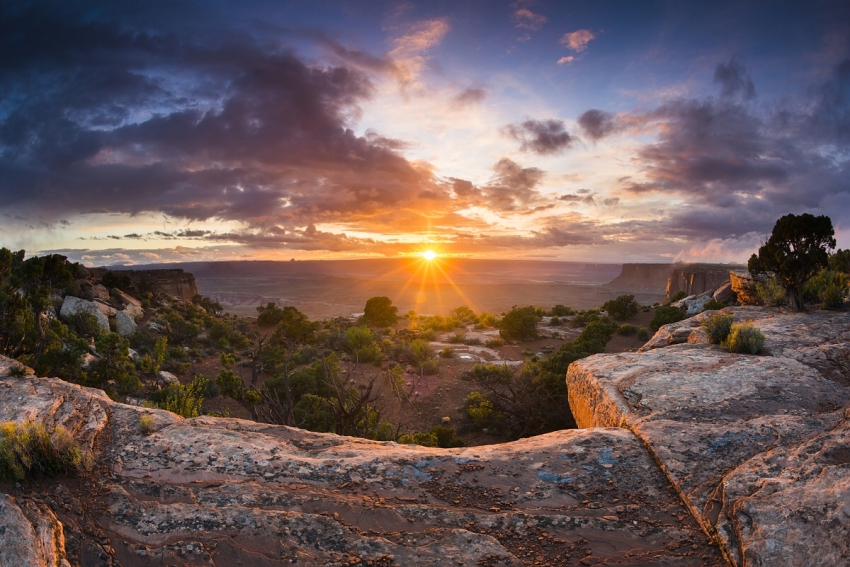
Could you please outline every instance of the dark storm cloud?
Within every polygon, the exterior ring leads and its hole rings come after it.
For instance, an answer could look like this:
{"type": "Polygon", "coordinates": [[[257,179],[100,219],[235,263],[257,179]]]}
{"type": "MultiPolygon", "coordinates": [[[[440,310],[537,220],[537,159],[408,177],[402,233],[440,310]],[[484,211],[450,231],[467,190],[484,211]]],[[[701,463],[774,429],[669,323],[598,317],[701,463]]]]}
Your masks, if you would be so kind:
{"type": "Polygon", "coordinates": [[[564,121],[549,119],[547,120],[527,120],[521,123],[507,125],[502,130],[503,134],[520,142],[520,150],[532,152],[539,155],[549,155],[559,153],[569,148],[573,144],[574,138],[566,131],[564,121]]]}
{"type": "Polygon", "coordinates": [[[584,133],[590,138],[596,141],[622,128],[617,123],[614,115],[603,110],[592,109],[585,112],[578,118],[578,122],[584,133]]]}
{"type": "Polygon", "coordinates": [[[756,94],[754,85],[740,57],[737,54],[730,59],[728,63],[721,63],[717,65],[714,76],[714,82],[721,84],[721,95],[724,97],[739,97],[744,100],[750,100],[755,98],[756,94]]]}
{"type": "MultiPolygon", "coordinates": [[[[850,161],[847,157],[850,128],[850,61],[838,64],[830,78],[810,88],[806,99],[769,106],[757,106],[750,101],[755,90],[740,60],[734,57],[718,66],[715,76],[721,97],[672,100],[652,110],[632,113],[621,123],[636,132],[657,131],[656,140],[639,148],[633,160],[642,174],[619,179],[621,192],[634,195],[664,194],[683,203],[669,208],[663,219],[664,231],[682,238],[732,238],[754,232],[769,233],[776,219],[785,214],[807,212],[830,215],[834,221],[846,225],[850,222],[850,209],[841,205],[850,201],[850,161]]],[[[591,132],[605,135],[594,115],[581,126],[592,137],[591,132]]]]}
{"type": "Polygon", "coordinates": [[[153,210],[192,220],[216,218],[240,221],[259,227],[277,223],[297,225],[329,219],[344,220],[387,210],[427,195],[432,199],[442,193],[428,168],[410,163],[396,151],[405,144],[372,132],[357,137],[349,127],[349,120],[374,91],[367,70],[388,70],[386,63],[327,40],[323,43],[344,63],[334,66],[310,65],[284,44],[238,28],[212,7],[177,6],[167,11],[147,3],[111,4],[96,10],[71,2],[4,7],[0,23],[0,156],[0,196],[5,207],[37,207],[49,201],[52,214],[93,211],[135,213],[153,210]]]}

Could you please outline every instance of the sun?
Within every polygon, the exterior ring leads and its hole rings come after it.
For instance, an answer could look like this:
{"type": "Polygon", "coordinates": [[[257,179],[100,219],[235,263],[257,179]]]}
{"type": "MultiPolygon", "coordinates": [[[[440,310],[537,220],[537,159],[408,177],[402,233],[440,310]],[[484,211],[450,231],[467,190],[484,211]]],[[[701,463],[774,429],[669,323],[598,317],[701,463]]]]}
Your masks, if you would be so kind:
{"type": "Polygon", "coordinates": [[[421,253],[421,255],[424,259],[428,261],[432,261],[437,258],[437,253],[432,250],[426,250],[421,253]]]}

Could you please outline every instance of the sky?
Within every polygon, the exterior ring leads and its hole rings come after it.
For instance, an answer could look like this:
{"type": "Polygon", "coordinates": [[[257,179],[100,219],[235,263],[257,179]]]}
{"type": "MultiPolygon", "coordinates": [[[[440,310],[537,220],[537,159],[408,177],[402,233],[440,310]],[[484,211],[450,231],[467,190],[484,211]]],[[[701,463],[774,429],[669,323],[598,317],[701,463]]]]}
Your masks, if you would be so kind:
{"type": "Polygon", "coordinates": [[[608,262],[745,261],[769,235],[775,221],[787,213],[831,216],[840,248],[850,248],[850,2],[841,1],[530,1],[211,1],[31,2],[0,0],[0,245],[32,254],[61,253],[89,265],[138,264],[210,260],[393,257],[433,250],[442,255],[608,262]]]}

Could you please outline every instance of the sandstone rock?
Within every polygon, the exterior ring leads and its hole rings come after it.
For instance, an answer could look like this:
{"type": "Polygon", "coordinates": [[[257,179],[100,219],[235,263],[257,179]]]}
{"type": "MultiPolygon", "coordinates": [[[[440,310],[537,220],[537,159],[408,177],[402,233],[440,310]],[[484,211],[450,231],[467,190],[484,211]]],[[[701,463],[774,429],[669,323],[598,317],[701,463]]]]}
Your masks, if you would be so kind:
{"type": "Polygon", "coordinates": [[[164,330],[161,325],[154,321],[150,321],[148,324],[148,329],[159,333],[163,333],[165,331],[164,330]]]}
{"type": "Polygon", "coordinates": [[[762,303],[757,294],[756,289],[756,280],[750,276],[747,271],[729,271],[731,289],[735,293],[738,303],[742,305],[759,305],[762,303]]]}
{"type": "Polygon", "coordinates": [[[106,301],[110,299],[109,290],[101,284],[92,283],[88,281],[84,281],[82,286],[84,297],[89,300],[93,300],[98,299],[106,301]]]}
{"type": "Polygon", "coordinates": [[[85,369],[89,368],[93,364],[99,361],[100,359],[99,357],[91,353],[86,352],[82,357],[80,363],[81,367],[85,369]]]}
{"type": "Polygon", "coordinates": [[[0,549],[0,565],[22,567],[50,566],[71,567],[65,558],[65,543],[62,525],[49,507],[42,503],[27,499],[22,500],[0,493],[0,549]]]}
{"type": "Polygon", "coordinates": [[[736,300],[736,296],[734,291],[733,291],[731,282],[728,281],[720,287],[714,292],[713,297],[715,301],[721,302],[725,301],[730,303],[736,300]]]}
{"type": "Polygon", "coordinates": [[[25,375],[33,375],[34,373],[33,369],[13,359],[12,359],[0,355],[0,378],[4,378],[25,375]]]}
{"type": "Polygon", "coordinates": [[[705,303],[712,299],[713,295],[713,289],[702,294],[687,298],[681,301],[681,308],[685,311],[688,316],[693,316],[703,311],[705,303]]]}
{"type": "Polygon", "coordinates": [[[96,299],[92,301],[96,306],[108,319],[116,316],[117,312],[115,308],[101,300],[96,299]]]}
{"type": "Polygon", "coordinates": [[[111,291],[112,295],[118,303],[122,306],[122,310],[137,320],[144,316],[144,310],[140,301],[126,293],[114,287],[111,291]]]}
{"type": "Polygon", "coordinates": [[[645,352],[650,350],[688,342],[692,332],[700,328],[702,321],[716,312],[712,310],[706,310],[693,317],[674,323],[663,325],[647,343],[638,350],[638,352],[645,352]]]}
{"type": "Polygon", "coordinates": [[[159,370],[157,374],[158,379],[167,385],[175,384],[179,384],[179,379],[173,374],[167,371],[159,370]]]}
{"type": "Polygon", "coordinates": [[[60,318],[66,321],[72,316],[82,312],[87,312],[93,314],[97,319],[102,332],[109,332],[109,322],[107,317],[101,310],[96,303],[71,296],[66,296],[64,300],[59,314],[60,318]]]}
{"type": "Polygon", "coordinates": [[[724,561],[687,512],[639,439],[627,430],[561,431],[508,444],[456,449],[438,449],[342,437],[240,420],[203,417],[185,420],[168,412],[114,403],[98,391],[70,386],[56,379],[24,378],[0,383],[0,420],[34,418],[48,422],[61,422],[85,440],[83,424],[91,422],[110,432],[99,446],[98,461],[113,472],[95,477],[93,489],[78,496],[95,511],[81,519],[71,513],[62,515],[66,535],[85,545],[100,530],[112,539],[116,564],[187,564],[247,565],[367,565],[523,565],[524,559],[554,565],[581,560],[594,564],[697,565],[722,566],[724,561]],[[152,433],[143,436],[138,425],[141,416],[153,417],[152,433]]]}
{"type": "Polygon", "coordinates": [[[729,265],[719,264],[674,264],[666,286],[666,297],[671,297],[680,291],[684,291],[688,295],[699,295],[716,289],[729,281],[728,275],[729,265]]]}
{"type": "MultiPolygon", "coordinates": [[[[832,313],[787,314],[775,309],[740,307],[728,309],[736,321],[752,319],[765,335],[770,356],[734,355],[701,341],[658,348],[639,354],[627,353],[593,356],[570,365],[567,377],[570,402],[576,422],[583,427],[618,426],[632,429],[646,444],[704,528],[719,537],[730,560],[739,565],[831,565],[848,550],[846,535],[850,529],[850,514],[841,516],[850,482],[839,445],[848,428],[850,389],[845,369],[850,348],[850,316],[832,313]]],[[[675,325],[694,327],[692,319],[675,325]]],[[[694,339],[701,332],[693,328],[694,339]]]]}
{"type": "Polygon", "coordinates": [[[115,316],[116,332],[123,337],[131,336],[137,329],[136,323],[133,317],[125,311],[118,311],[115,316]]]}

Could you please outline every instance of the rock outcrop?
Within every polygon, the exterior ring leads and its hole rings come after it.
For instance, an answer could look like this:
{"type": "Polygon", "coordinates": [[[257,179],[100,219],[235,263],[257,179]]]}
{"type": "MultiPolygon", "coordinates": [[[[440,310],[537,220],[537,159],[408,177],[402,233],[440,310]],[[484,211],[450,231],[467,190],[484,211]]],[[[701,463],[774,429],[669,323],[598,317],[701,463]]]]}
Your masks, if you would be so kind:
{"type": "Polygon", "coordinates": [[[730,265],[714,264],[675,264],[669,276],[666,286],[666,296],[671,297],[683,290],[688,296],[703,294],[707,292],[713,292],[723,285],[729,282],[730,265]]]}
{"type": "MultiPolygon", "coordinates": [[[[67,384],[55,378],[0,378],[0,420],[36,420],[68,428],[85,448],[93,450],[100,467],[94,477],[84,482],[64,483],[61,479],[22,487],[10,496],[18,507],[45,506],[61,521],[66,542],[64,552],[71,565],[242,565],[549,565],[623,564],[638,565],[724,565],[723,558],[692,518],[639,439],[625,429],[568,430],[502,445],[456,449],[435,449],[343,437],[233,419],[203,417],[185,420],[171,413],[112,402],[99,391],[67,384]],[[138,424],[142,415],[152,418],[151,434],[143,435],[138,424]]],[[[32,553],[38,551],[39,540],[30,535],[32,553]]],[[[0,548],[5,548],[7,537],[0,533],[0,548]]]]}
{"type": "Polygon", "coordinates": [[[652,291],[661,292],[664,288],[674,268],[674,264],[647,264],[645,263],[633,264],[623,264],[621,274],[605,286],[614,290],[627,291],[652,291]]]}
{"type": "Polygon", "coordinates": [[[850,491],[850,453],[846,450],[850,434],[850,380],[847,372],[850,353],[850,316],[844,313],[819,312],[803,314],[782,313],[776,309],[726,308],[738,320],[753,320],[766,336],[766,357],[729,354],[696,333],[700,317],[663,327],[641,353],[596,355],[572,364],[567,375],[570,401],[576,421],[582,427],[624,427],[634,432],[648,447],[696,519],[721,542],[725,555],[736,565],[838,565],[850,558],[850,510],[846,496],[850,491]],[[689,328],[688,344],[678,344],[689,328]]]}
{"type": "Polygon", "coordinates": [[[756,280],[745,270],[734,270],[729,272],[729,277],[732,291],[735,293],[738,303],[742,305],[759,305],[762,303],[757,294],[756,289],[756,280]]]}
{"type": "Polygon", "coordinates": [[[101,304],[71,296],[66,296],[63,301],[59,315],[61,319],[67,321],[72,317],[83,312],[89,313],[95,316],[102,332],[109,332],[110,328],[108,319],[99,305],[101,304]]]}
{"type": "Polygon", "coordinates": [[[194,275],[181,269],[154,269],[152,270],[122,270],[120,274],[129,276],[135,288],[141,290],[150,288],[185,301],[190,301],[193,296],[199,294],[194,275]]]}

